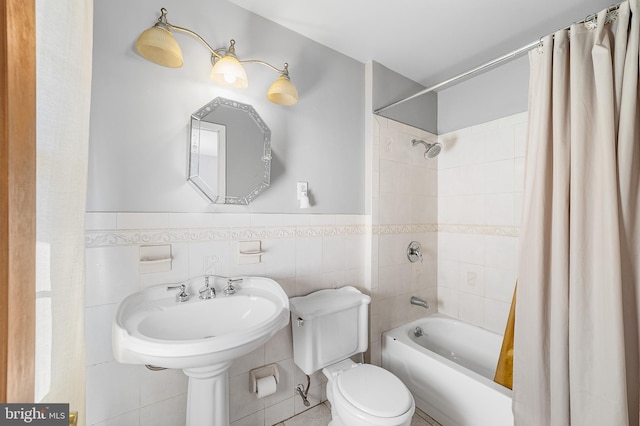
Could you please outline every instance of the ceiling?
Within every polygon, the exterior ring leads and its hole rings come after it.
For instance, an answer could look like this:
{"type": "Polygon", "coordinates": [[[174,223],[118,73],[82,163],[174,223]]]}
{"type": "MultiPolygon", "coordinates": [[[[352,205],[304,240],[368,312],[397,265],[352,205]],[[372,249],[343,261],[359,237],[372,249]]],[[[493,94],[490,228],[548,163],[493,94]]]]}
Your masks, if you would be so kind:
{"type": "Polygon", "coordinates": [[[495,0],[473,1],[405,0],[228,0],[235,4],[362,62],[373,60],[425,86],[430,86],[514,50],[609,6],[612,0],[495,0]]]}

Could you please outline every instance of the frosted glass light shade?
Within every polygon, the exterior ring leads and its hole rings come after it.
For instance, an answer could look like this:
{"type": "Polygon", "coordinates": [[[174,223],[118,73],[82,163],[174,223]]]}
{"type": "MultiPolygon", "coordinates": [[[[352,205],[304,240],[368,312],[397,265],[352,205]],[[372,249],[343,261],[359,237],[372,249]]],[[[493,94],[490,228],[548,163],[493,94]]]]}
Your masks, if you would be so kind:
{"type": "Polygon", "coordinates": [[[298,100],[298,93],[296,88],[287,75],[281,75],[269,88],[267,94],[267,99],[274,103],[281,105],[288,106],[296,104],[298,100]]]}
{"type": "Polygon", "coordinates": [[[183,64],[183,59],[181,49],[170,31],[158,25],[156,25],[142,32],[135,45],[137,51],[146,59],[160,65],[173,68],[180,68],[183,64]]]}
{"type": "Polygon", "coordinates": [[[244,68],[237,58],[227,55],[217,61],[214,65],[211,72],[211,79],[218,84],[228,87],[239,89],[245,89],[248,85],[248,80],[246,72],[244,68]]]}

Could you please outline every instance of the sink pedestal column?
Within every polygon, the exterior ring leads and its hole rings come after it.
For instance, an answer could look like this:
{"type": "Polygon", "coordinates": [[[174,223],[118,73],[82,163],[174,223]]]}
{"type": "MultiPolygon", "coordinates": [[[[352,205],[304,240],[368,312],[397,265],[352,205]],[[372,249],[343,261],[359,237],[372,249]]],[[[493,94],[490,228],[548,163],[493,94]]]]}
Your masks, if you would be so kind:
{"type": "Polygon", "coordinates": [[[229,426],[229,421],[228,398],[229,394],[228,387],[228,372],[231,362],[211,366],[196,368],[184,369],[183,372],[189,377],[188,382],[187,408],[186,421],[186,426],[229,426]]]}

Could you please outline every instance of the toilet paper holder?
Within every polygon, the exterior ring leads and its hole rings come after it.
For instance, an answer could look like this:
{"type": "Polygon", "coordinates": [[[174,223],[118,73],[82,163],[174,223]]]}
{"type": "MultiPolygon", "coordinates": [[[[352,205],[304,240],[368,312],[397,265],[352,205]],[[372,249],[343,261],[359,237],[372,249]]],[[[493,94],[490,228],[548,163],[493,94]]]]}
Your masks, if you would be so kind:
{"type": "Polygon", "coordinates": [[[249,372],[250,385],[250,389],[252,393],[257,394],[258,389],[257,383],[259,379],[265,378],[271,376],[275,377],[276,384],[278,384],[280,380],[279,377],[279,370],[276,364],[271,364],[265,366],[254,369],[249,372]]]}

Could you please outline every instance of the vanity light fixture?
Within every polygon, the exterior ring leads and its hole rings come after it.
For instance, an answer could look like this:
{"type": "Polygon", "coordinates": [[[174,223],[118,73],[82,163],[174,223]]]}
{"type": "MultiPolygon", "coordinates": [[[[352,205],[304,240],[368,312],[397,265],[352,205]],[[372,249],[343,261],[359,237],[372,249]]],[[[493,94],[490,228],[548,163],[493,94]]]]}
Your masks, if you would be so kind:
{"type": "Polygon", "coordinates": [[[230,40],[229,47],[225,48],[214,49],[199,35],[191,30],[170,24],[167,20],[167,10],[162,8],[160,17],[155,25],[142,33],[136,42],[136,50],[147,60],[166,67],[177,68],[183,66],[183,59],[181,50],[171,31],[177,31],[185,33],[198,40],[208,48],[211,53],[211,61],[213,65],[211,72],[211,79],[220,85],[238,89],[242,89],[248,87],[248,78],[242,63],[257,63],[268,67],[280,74],[278,78],[269,88],[267,92],[267,99],[276,104],[288,106],[296,104],[298,100],[298,93],[296,88],[290,80],[287,63],[280,69],[262,60],[238,60],[235,51],[235,40],[230,40]]]}

